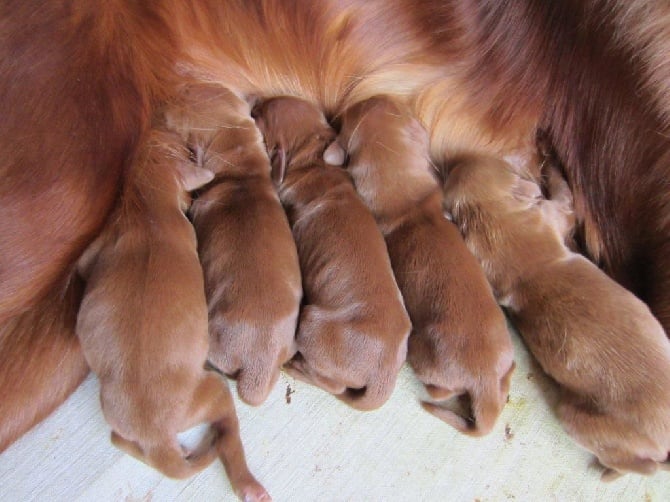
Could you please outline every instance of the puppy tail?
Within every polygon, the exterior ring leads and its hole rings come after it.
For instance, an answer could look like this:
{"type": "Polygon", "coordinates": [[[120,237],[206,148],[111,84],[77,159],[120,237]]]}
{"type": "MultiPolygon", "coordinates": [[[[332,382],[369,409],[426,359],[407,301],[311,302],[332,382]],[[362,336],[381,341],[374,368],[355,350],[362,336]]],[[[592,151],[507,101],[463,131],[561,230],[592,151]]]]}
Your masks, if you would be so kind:
{"type": "Polygon", "coordinates": [[[453,411],[434,403],[422,402],[422,407],[429,412],[455,428],[462,433],[477,437],[488,434],[494,426],[506,400],[512,374],[515,367],[514,363],[500,381],[494,378],[483,379],[480,386],[474,391],[470,393],[471,403],[471,413],[469,417],[464,417],[453,411]]]}
{"type": "Polygon", "coordinates": [[[475,435],[480,436],[487,434],[492,430],[507,400],[512,375],[516,366],[517,365],[513,362],[503,378],[498,381],[492,378],[485,379],[480,392],[472,396],[472,407],[473,415],[475,420],[474,427],[475,435]]]}
{"type": "Polygon", "coordinates": [[[377,376],[372,383],[361,389],[357,389],[347,388],[344,393],[337,395],[337,397],[353,408],[362,411],[368,411],[376,409],[383,405],[387,401],[394,390],[397,373],[382,375],[377,376]]]}
{"type": "Polygon", "coordinates": [[[57,408],[83,381],[89,370],[75,334],[76,315],[83,291],[83,285],[78,278],[71,277],[64,286],[60,286],[30,310],[0,325],[0,423],[0,453],[23,434],[57,408]]]}

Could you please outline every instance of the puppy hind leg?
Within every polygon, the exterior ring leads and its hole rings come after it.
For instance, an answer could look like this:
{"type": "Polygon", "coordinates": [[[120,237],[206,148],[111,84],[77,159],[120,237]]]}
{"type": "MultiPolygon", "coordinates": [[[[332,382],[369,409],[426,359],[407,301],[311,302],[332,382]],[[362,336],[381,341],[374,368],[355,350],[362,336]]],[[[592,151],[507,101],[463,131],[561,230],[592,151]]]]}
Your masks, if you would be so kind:
{"type": "Polygon", "coordinates": [[[256,346],[256,352],[252,354],[253,359],[246,361],[245,367],[241,370],[237,377],[237,391],[240,398],[246,403],[252,406],[258,406],[264,402],[276,383],[282,366],[295,356],[297,349],[296,344],[293,338],[295,331],[296,319],[294,318],[288,323],[288,329],[275,327],[261,334],[262,346],[256,346]],[[291,343],[281,342],[287,338],[286,333],[290,333],[291,343]]]}
{"type": "Polygon", "coordinates": [[[264,488],[255,478],[248,468],[239,428],[239,423],[231,394],[224,380],[217,375],[213,373],[206,376],[196,393],[196,398],[202,403],[208,403],[202,412],[203,415],[199,421],[209,421],[217,434],[213,446],[224,467],[226,474],[233,489],[237,496],[245,502],[270,501],[271,497],[264,488]]]}
{"type": "Polygon", "coordinates": [[[424,409],[460,432],[469,435],[477,435],[474,424],[474,420],[470,418],[466,418],[455,412],[437,404],[425,401],[422,401],[421,404],[424,409]]]}
{"type": "Polygon", "coordinates": [[[298,351],[294,356],[283,368],[295,378],[318,387],[329,393],[337,395],[344,393],[347,387],[337,376],[341,374],[340,370],[333,362],[333,355],[339,352],[339,338],[338,334],[341,330],[341,323],[332,319],[333,315],[330,311],[314,305],[306,305],[301,310],[296,337],[296,343],[298,351]]]}
{"type": "Polygon", "coordinates": [[[300,352],[284,366],[285,371],[291,376],[301,381],[318,387],[331,394],[338,395],[344,393],[347,389],[346,385],[334,379],[321,375],[309,365],[300,352]]]}
{"type": "Polygon", "coordinates": [[[111,432],[111,442],[118,448],[142,462],[156,469],[166,476],[175,479],[185,479],[194,475],[212,463],[217,455],[216,449],[210,448],[199,455],[185,455],[184,450],[175,438],[169,439],[156,445],[149,446],[146,450],[137,443],[124,438],[114,431],[111,432]]]}
{"type": "Polygon", "coordinates": [[[484,379],[481,387],[471,392],[472,406],[472,413],[475,420],[475,435],[484,435],[489,433],[494,426],[505,404],[509,390],[512,375],[515,368],[515,363],[512,363],[510,368],[499,382],[496,377],[492,375],[484,379]]]}
{"type": "Polygon", "coordinates": [[[601,473],[601,481],[606,482],[611,482],[621,477],[627,472],[632,472],[644,475],[651,475],[659,469],[659,464],[651,459],[634,459],[634,460],[610,466],[605,466],[605,470],[601,473]]]}
{"type": "Polygon", "coordinates": [[[353,408],[362,411],[368,411],[376,409],[382,406],[389,398],[394,391],[397,373],[387,372],[389,373],[378,375],[374,375],[371,383],[361,389],[357,389],[347,388],[345,392],[336,396],[353,408]]]}
{"type": "MultiPolygon", "coordinates": [[[[493,377],[482,380],[482,384],[470,390],[467,395],[462,395],[463,400],[469,401],[470,414],[466,417],[456,412],[438,404],[429,402],[422,402],[423,408],[434,415],[455,428],[460,432],[473,436],[482,436],[489,433],[494,426],[503,407],[508,393],[512,374],[515,368],[514,362],[511,367],[499,382],[493,377]]],[[[426,387],[432,398],[445,400],[453,396],[454,392],[441,388],[427,385],[426,387]]]]}

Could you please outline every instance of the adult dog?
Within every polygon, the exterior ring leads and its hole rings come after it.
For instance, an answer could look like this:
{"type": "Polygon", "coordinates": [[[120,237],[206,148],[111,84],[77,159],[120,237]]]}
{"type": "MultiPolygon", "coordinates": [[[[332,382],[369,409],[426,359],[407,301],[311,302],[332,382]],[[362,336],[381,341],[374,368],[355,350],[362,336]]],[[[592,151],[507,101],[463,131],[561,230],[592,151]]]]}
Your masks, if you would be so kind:
{"type": "Polygon", "coordinates": [[[82,357],[71,330],[78,295],[67,293],[61,309],[56,307],[71,281],[73,265],[86,245],[99,233],[123,181],[123,171],[156,106],[168,101],[182,78],[222,83],[240,94],[294,94],[317,102],[333,115],[353,103],[377,94],[394,94],[411,104],[431,136],[431,153],[435,162],[446,162],[453,155],[472,151],[532,158],[534,131],[544,128],[556,150],[574,194],[583,251],[646,302],[668,333],[670,322],[670,7],[662,0],[606,0],[545,2],[540,0],[328,0],[324,2],[268,0],[165,0],[153,2],[72,0],[6,0],[0,8],[0,140],[2,186],[0,190],[0,378],[0,450],[57,406],[82,381],[82,357]]]}

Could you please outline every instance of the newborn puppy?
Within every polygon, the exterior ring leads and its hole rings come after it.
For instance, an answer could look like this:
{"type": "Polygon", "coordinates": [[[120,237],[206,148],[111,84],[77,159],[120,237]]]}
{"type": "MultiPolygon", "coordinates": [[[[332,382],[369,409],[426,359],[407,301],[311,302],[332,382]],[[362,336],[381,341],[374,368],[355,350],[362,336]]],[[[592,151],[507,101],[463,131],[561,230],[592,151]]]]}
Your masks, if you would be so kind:
{"type": "Polygon", "coordinates": [[[213,174],[198,168],[188,161],[188,152],[181,144],[179,135],[154,130],[128,171],[119,204],[104,231],[79,260],[79,269],[87,284],[75,328],[87,361],[100,380],[102,411],[113,430],[111,439],[115,445],[171,477],[185,478],[204,468],[218,455],[222,460],[234,490],[243,500],[267,500],[267,493],[248,471],[240,438],[236,414],[227,385],[217,373],[204,370],[208,347],[207,316],[202,273],[198,259],[194,232],[184,213],[189,201],[186,192],[210,180],[213,174]],[[186,452],[177,439],[178,433],[202,422],[211,422],[213,435],[192,452],[186,452]]]}
{"type": "Polygon", "coordinates": [[[295,332],[302,292],[298,258],[288,222],[270,178],[270,163],[259,132],[250,116],[249,104],[225,89],[214,85],[199,84],[184,87],[180,102],[173,105],[167,112],[170,127],[179,132],[195,154],[198,164],[215,173],[215,178],[193,203],[190,213],[198,238],[200,260],[204,270],[206,294],[209,308],[210,362],[224,373],[237,379],[237,390],[241,399],[250,405],[259,405],[264,401],[279,377],[280,368],[295,354],[295,332]]]}
{"type": "MultiPolygon", "coordinates": [[[[441,190],[431,171],[426,133],[405,107],[389,98],[377,97],[358,104],[347,110],[342,117],[342,129],[338,140],[349,154],[348,169],[361,196],[372,211],[385,238],[393,269],[413,325],[413,332],[409,339],[408,361],[433,399],[442,400],[458,395],[470,400],[471,411],[466,417],[439,404],[423,402],[424,408],[465,434],[482,435],[490,431],[506,401],[513,367],[513,349],[503,313],[499,308],[479,264],[467,249],[456,227],[443,216],[441,190]]],[[[330,149],[324,157],[330,160],[330,149]]]]}
{"type": "Polygon", "coordinates": [[[450,173],[445,190],[445,205],[465,235],[467,244],[480,260],[501,304],[506,307],[529,348],[547,374],[557,381],[562,390],[557,412],[566,430],[584,447],[594,453],[607,469],[602,478],[611,479],[624,472],[652,473],[660,466],[666,469],[670,447],[670,345],[662,328],[645,304],[612,280],[585,258],[568,250],[563,241],[572,227],[571,196],[566,183],[554,170],[550,172],[548,187],[550,200],[543,199],[538,185],[521,177],[505,162],[489,158],[471,158],[460,161],[450,173]]]}
{"type": "Polygon", "coordinates": [[[280,198],[287,212],[298,251],[302,273],[305,302],[300,318],[297,339],[299,355],[289,365],[289,372],[327,390],[357,409],[371,409],[381,406],[388,398],[393,390],[398,371],[405,360],[410,324],[393,275],[382,237],[367,209],[356,193],[349,175],[340,168],[326,165],[322,159],[325,148],[336,136],[315,105],[298,99],[286,97],[273,99],[257,105],[253,113],[270,153],[274,178],[279,185],[280,198]]]}

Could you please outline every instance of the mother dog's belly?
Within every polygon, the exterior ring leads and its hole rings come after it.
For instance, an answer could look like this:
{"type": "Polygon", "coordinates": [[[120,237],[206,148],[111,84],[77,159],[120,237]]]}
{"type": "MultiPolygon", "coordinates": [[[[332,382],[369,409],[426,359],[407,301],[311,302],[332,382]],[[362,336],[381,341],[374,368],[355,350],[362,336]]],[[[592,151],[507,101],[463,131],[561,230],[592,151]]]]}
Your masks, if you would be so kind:
{"type": "Polygon", "coordinates": [[[413,7],[400,0],[365,0],[316,2],[309,0],[290,2],[274,0],[263,2],[229,1],[225,2],[207,1],[185,7],[185,2],[176,2],[173,13],[174,32],[179,34],[184,52],[178,71],[191,78],[219,83],[244,96],[295,95],[318,103],[333,117],[352,104],[378,94],[389,94],[403,97],[412,104],[418,116],[430,133],[432,157],[441,163],[445,158],[474,151],[501,154],[528,148],[537,119],[536,115],[514,117],[503,131],[491,118],[493,104],[474,100],[468,73],[477,58],[454,36],[454,51],[448,54],[431,47],[432,34],[423,32],[412,15],[413,7]]]}

